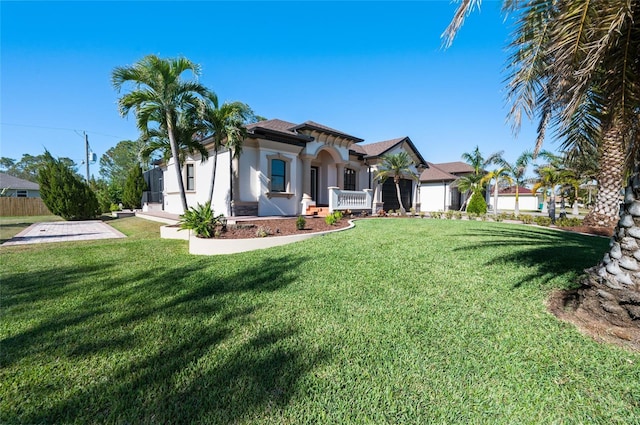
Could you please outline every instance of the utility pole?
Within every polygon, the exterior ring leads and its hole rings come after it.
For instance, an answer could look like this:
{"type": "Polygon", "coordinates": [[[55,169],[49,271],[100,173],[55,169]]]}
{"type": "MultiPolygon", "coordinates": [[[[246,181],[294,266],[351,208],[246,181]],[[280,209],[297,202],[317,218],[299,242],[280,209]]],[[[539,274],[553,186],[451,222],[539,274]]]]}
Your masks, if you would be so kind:
{"type": "Polygon", "coordinates": [[[88,184],[89,182],[90,177],[89,164],[89,147],[88,136],[85,131],[84,133],[85,139],[85,153],[86,173],[86,178],[88,184]]]}

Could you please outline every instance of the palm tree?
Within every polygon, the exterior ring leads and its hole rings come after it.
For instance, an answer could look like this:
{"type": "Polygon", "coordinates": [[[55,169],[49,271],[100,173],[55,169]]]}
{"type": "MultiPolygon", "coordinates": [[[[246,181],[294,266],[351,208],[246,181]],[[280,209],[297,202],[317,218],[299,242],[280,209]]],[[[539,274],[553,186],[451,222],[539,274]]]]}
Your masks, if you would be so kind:
{"type": "MultiPolygon", "coordinates": [[[[175,138],[178,143],[178,158],[181,167],[183,166],[187,156],[199,155],[203,162],[207,160],[209,155],[208,151],[200,141],[204,130],[202,123],[196,110],[190,109],[181,114],[178,118],[174,131],[175,138]]],[[[144,143],[144,147],[141,151],[141,155],[143,159],[148,160],[155,152],[160,152],[162,159],[167,163],[172,156],[171,144],[167,132],[164,128],[153,128],[143,132],[140,140],[144,143]]]]}
{"type": "Polygon", "coordinates": [[[507,182],[508,184],[512,184],[513,180],[509,174],[509,170],[505,167],[501,167],[486,173],[482,179],[483,184],[488,184],[491,180],[495,180],[494,187],[494,215],[497,215],[498,211],[497,207],[498,201],[499,187],[501,182],[507,182]]]}
{"type": "MultiPolygon", "coordinates": [[[[224,103],[220,106],[216,95],[211,93],[206,102],[203,101],[201,114],[203,126],[208,136],[213,142],[213,153],[214,157],[213,164],[212,177],[208,199],[210,204],[212,201],[216,175],[218,152],[224,143],[230,152],[230,177],[233,173],[231,162],[232,158],[238,158],[242,151],[242,146],[246,133],[245,125],[254,119],[254,114],[250,107],[244,103],[238,102],[224,103]]],[[[230,178],[230,189],[232,193],[233,178],[230,178]]],[[[229,205],[229,210],[231,213],[231,205],[229,205]]],[[[232,200],[232,194],[228,199],[232,200]]]]}
{"type": "Polygon", "coordinates": [[[532,151],[525,151],[518,157],[514,163],[510,163],[503,159],[498,162],[505,169],[507,174],[511,180],[512,184],[515,184],[515,200],[514,213],[517,217],[519,214],[519,187],[525,184],[525,177],[527,168],[533,157],[532,151]]]}
{"type": "MultiPolygon", "coordinates": [[[[471,192],[475,192],[481,190],[487,182],[482,179],[486,173],[485,168],[494,163],[499,163],[501,160],[503,152],[502,151],[490,154],[488,158],[484,158],[480,151],[478,146],[471,152],[466,152],[461,155],[461,158],[473,168],[473,173],[460,177],[454,182],[460,192],[467,195],[471,192]]],[[[464,211],[470,197],[466,195],[466,199],[460,209],[464,211]]]]}
{"type": "MultiPolygon", "coordinates": [[[[549,124],[553,125],[568,147],[587,141],[597,148],[599,168],[597,205],[586,222],[606,225],[618,221],[619,195],[624,174],[638,173],[638,138],[636,134],[640,101],[640,64],[637,53],[640,49],[640,1],[531,0],[527,2],[504,1],[506,5],[518,11],[521,18],[515,32],[514,51],[510,67],[512,73],[509,93],[516,112],[511,115],[517,118],[521,110],[530,115],[540,116],[539,142],[549,124]]],[[[623,247],[625,238],[640,231],[634,219],[636,211],[632,208],[639,178],[629,179],[611,250],[600,264],[589,270],[580,293],[581,305],[585,310],[618,324],[638,323],[640,316],[637,308],[623,300],[640,299],[640,278],[619,264],[636,264],[633,252],[623,247]]],[[[456,16],[456,22],[446,34],[451,39],[464,17],[479,1],[464,1],[456,16]]]]}
{"type": "Polygon", "coordinates": [[[112,73],[112,83],[119,92],[125,84],[130,83],[134,86],[130,92],[121,96],[118,102],[121,115],[125,116],[133,109],[135,113],[138,127],[144,135],[150,130],[149,124],[155,122],[155,128],[165,132],[169,141],[171,155],[174,159],[174,166],[184,212],[188,210],[184,184],[181,173],[180,154],[180,143],[176,136],[176,128],[181,114],[187,110],[197,106],[198,100],[208,95],[209,91],[202,85],[194,81],[185,81],[181,79],[182,74],[188,71],[198,77],[201,67],[185,58],[164,59],[154,55],[148,55],[132,66],[116,67],[112,73]]]}
{"type": "Polygon", "coordinates": [[[382,183],[387,179],[392,177],[395,184],[397,197],[401,213],[405,215],[406,211],[402,202],[399,183],[401,178],[407,176],[417,181],[419,176],[410,168],[415,164],[413,162],[407,153],[403,151],[396,154],[387,154],[382,156],[382,161],[381,166],[378,170],[375,177],[377,179],[382,183]]]}

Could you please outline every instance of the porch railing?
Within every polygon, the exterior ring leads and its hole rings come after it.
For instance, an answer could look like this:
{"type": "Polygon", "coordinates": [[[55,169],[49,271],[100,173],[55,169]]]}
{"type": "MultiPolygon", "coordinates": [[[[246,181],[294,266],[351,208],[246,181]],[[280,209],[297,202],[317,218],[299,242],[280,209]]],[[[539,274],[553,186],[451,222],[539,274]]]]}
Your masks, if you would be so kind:
{"type": "Polygon", "coordinates": [[[342,190],[337,187],[329,187],[329,211],[332,212],[338,210],[344,211],[345,210],[371,210],[372,206],[372,189],[365,189],[362,191],[352,191],[342,190]]]}

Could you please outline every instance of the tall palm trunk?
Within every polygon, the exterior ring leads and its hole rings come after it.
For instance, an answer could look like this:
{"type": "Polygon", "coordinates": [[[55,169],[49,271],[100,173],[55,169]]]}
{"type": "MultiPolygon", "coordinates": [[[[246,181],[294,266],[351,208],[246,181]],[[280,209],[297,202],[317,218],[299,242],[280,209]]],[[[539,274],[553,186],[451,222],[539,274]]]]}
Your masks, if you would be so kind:
{"type": "Polygon", "coordinates": [[[401,197],[401,193],[399,183],[400,180],[399,177],[395,177],[394,180],[394,181],[396,188],[397,198],[399,203],[401,215],[406,213],[406,211],[403,205],[401,197]]]}
{"type": "Polygon", "coordinates": [[[580,307],[597,317],[605,317],[615,325],[623,326],[634,325],[640,328],[640,224],[640,175],[637,168],[634,175],[629,180],[626,188],[619,221],[614,233],[610,250],[604,257],[601,263],[594,267],[586,270],[587,275],[581,282],[583,286],[579,291],[579,297],[580,307]]]}
{"type": "Polygon", "coordinates": [[[209,204],[212,205],[213,195],[215,183],[217,166],[218,152],[217,148],[214,147],[214,157],[212,175],[211,184],[208,199],[209,204]]]}
{"type": "Polygon", "coordinates": [[[599,146],[599,160],[600,168],[597,179],[599,188],[594,207],[587,215],[584,220],[584,225],[610,227],[616,224],[619,218],[620,202],[620,192],[622,188],[623,174],[625,159],[625,153],[623,139],[623,133],[618,126],[612,124],[604,133],[602,141],[599,146]]]}
{"type": "Polygon", "coordinates": [[[517,218],[519,215],[519,186],[516,181],[515,203],[515,206],[514,213],[517,218]]]}
{"type": "Polygon", "coordinates": [[[178,145],[176,141],[174,133],[173,122],[170,114],[167,114],[167,130],[172,156],[174,160],[174,168],[176,173],[179,190],[182,204],[183,208],[183,212],[188,212],[188,207],[186,198],[186,194],[183,181],[182,176],[178,145]]]}
{"type": "Polygon", "coordinates": [[[499,195],[498,188],[498,180],[496,179],[494,191],[494,207],[493,205],[494,211],[494,215],[497,215],[498,213],[497,205],[498,201],[498,193],[499,195]]]}
{"type": "Polygon", "coordinates": [[[233,208],[233,192],[233,153],[231,147],[229,147],[229,202],[228,206],[229,216],[233,216],[234,215],[233,208]]]}
{"type": "Polygon", "coordinates": [[[549,208],[548,212],[549,216],[550,217],[553,224],[555,224],[556,218],[555,209],[556,201],[555,192],[555,188],[552,187],[549,199],[549,208]]]}

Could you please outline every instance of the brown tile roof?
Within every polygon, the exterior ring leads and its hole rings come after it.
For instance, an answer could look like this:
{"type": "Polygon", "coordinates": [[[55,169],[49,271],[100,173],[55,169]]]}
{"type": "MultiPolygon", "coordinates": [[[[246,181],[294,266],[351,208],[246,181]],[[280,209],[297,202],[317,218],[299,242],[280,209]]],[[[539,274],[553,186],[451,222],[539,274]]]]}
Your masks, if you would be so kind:
{"type": "Polygon", "coordinates": [[[397,145],[401,142],[406,139],[406,137],[403,137],[364,145],[359,145],[365,150],[366,156],[371,157],[379,156],[383,154],[397,145]]]}
{"type": "Polygon", "coordinates": [[[330,134],[350,139],[357,143],[363,141],[363,139],[358,138],[327,126],[317,123],[313,121],[306,121],[301,124],[294,127],[294,130],[308,129],[321,131],[330,134]]]}
{"type": "Polygon", "coordinates": [[[296,134],[293,128],[296,127],[296,124],[277,119],[272,119],[268,120],[262,121],[250,124],[246,126],[247,130],[252,130],[256,128],[263,128],[275,131],[293,134],[296,134]]]}
{"type": "Polygon", "coordinates": [[[439,163],[435,165],[442,170],[448,173],[455,174],[471,173],[475,171],[472,166],[464,162],[458,161],[454,161],[456,162],[439,163]]]}
{"type": "Polygon", "coordinates": [[[352,144],[349,149],[357,154],[361,155],[366,156],[367,153],[364,147],[364,145],[356,144],[352,144]]]}
{"type": "Polygon", "coordinates": [[[420,181],[424,182],[441,181],[455,181],[458,177],[440,168],[440,164],[434,164],[427,161],[428,168],[423,171],[420,176],[420,181]]]}

